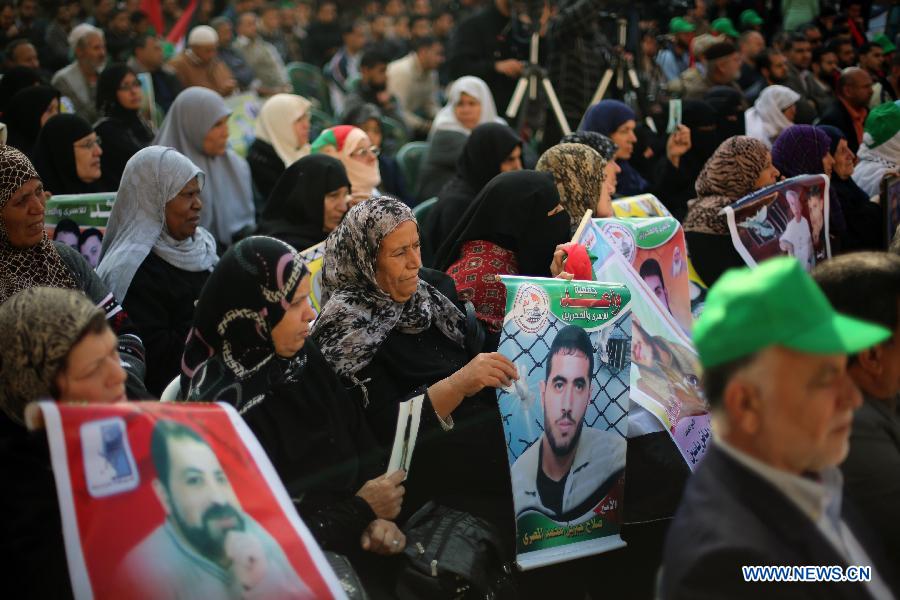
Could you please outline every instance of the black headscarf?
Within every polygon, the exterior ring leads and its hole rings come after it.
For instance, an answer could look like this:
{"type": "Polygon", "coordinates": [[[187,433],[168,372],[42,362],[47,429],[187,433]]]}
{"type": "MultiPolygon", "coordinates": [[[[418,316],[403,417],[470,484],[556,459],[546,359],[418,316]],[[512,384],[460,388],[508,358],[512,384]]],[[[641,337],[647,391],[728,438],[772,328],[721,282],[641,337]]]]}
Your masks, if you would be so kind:
{"type": "Polygon", "coordinates": [[[266,394],[272,383],[298,377],[305,363],[304,350],[289,358],[277,357],[271,334],[273,328],[280,322],[304,276],[309,272],[296,251],[283,242],[269,237],[255,236],[240,241],[226,252],[205,284],[197,302],[194,324],[188,336],[183,357],[181,383],[186,399],[210,401],[215,400],[228,401],[240,411],[249,403],[266,394]]]}
{"type": "Polygon", "coordinates": [[[100,182],[84,183],[77,175],[74,143],[94,132],[90,124],[80,116],[72,114],[60,114],[49,119],[39,134],[34,151],[35,165],[47,190],[55,194],[72,194],[98,192],[103,190],[100,182]]]}
{"type": "Polygon", "coordinates": [[[467,182],[476,194],[494,177],[500,172],[500,167],[502,163],[515,147],[520,146],[522,141],[513,129],[506,125],[498,123],[485,123],[476,127],[469,136],[457,161],[457,173],[460,178],[467,182]]]}
{"type": "Polygon", "coordinates": [[[459,257],[460,248],[464,242],[478,240],[491,242],[515,253],[520,274],[527,276],[550,276],[550,266],[556,246],[570,240],[571,236],[569,215],[564,210],[549,217],[548,213],[560,204],[560,199],[552,174],[529,171],[516,171],[501,174],[492,179],[481,191],[447,240],[437,252],[435,264],[439,270],[446,271],[459,257]]]}
{"type": "Polygon", "coordinates": [[[28,156],[32,155],[37,138],[41,128],[41,118],[54,98],[59,102],[60,92],[50,86],[32,86],[21,90],[12,97],[6,107],[3,118],[7,126],[8,135],[7,144],[20,150],[28,156]]]}
{"type": "Polygon", "coordinates": [[[682,106],[682,123],[691,130],[691,149],[681,158],[680,169],[685,177],[692,181],[696,179],[706,162],[714,153],[720,142],[718,127],[719,120],[714,107],[705,101],[684,100],[682,106]]]}
{"type": "Polygon", "coordinates": [[[97,86],[97,103],[98,113],[106,117],[120,121],[145,145],[149,145],[153,138],[153,133],[140,117],[139,111],[127,109],[119,103],[117,93],[123,80],[128,74],[137,75],[131,68],[122,63],[115,63],[107,66],[99,76],[97,86]]]}
{"type": "Polygon", "coordinates": [[[718,119],[718,138],[720,142],[737,135],[745,135],[744,108],[744,99],[739,91],[729,86],[715,86],[706,93],[703,100],[712,106],[718,119]]]}
{"type": "Polygon", "coordinates": [[[0,81],[0,114],[4,115],[8,104],[12,97],[18,92],[28,87],[39,85],[41,81],[40,75],[33,69],[19,66],[7,70],[0,81]]]}
{"type": "Polygon", "coordinates": [[[327,232],[323,231],[324,217],[324,199],[327,194],[343,186],[351,187],[344,167],[340,161],[333,157],[322,154],[315,154],[304,157],[289,166],[277,181],[264,210],[258,230],[259,234],[277,238],[291,245],[298,251],[304,250],[324,240],[327,236],[327,232]]]}

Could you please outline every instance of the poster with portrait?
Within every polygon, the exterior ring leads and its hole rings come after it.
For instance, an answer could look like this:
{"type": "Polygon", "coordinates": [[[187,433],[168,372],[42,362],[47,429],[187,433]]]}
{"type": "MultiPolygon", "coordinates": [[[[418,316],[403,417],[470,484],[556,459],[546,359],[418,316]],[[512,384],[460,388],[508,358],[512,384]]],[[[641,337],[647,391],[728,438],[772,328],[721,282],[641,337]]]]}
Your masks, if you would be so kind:
{"type": "Polygon", "coordinates": [[[226,105],[231,112],[228,122],[229,135],[228,140],[229,147],[240,156],[245,157],[255,137],[255,124],[262,106],[262,99],[254,93],[248,92],[230,96],[224,99],[226,105]]]}
{"type": "Polygon", "coordinates": [[[598,228],[640,275],[685,332],[689,332],[692,324],[691,297],[687,264],[687,254],[684,234],[680,223],[672,217],[652,217],[648,218],[607,218],[595,220],[598,228]]]}
{"type": "Polygon", "coordinates": [[[809,271],[819,262],[831,257],[829,234],[829,178],[821,175],[803,175],[785,180],[752,193],[723,208],[720,213],[726,217],[735,249],[748,266],[753,267],[770,257],[786,255],[793,256],[809,271]]]}
{"type": "Polygon", "coordinates": [[[50,239],[64,243],[81,253],[92,267],[96,268],[101,258],[101,245],[116,196],[115,192],[101,193],[52,196],[46,203],[44,227],[50,239]]]}
{"type": "Polygon", "coordinates": [[[596,222],[585,218],[572,240],[585,246],[593,258],[595,280],[620,282],[628,288],[631,296],[632,324],[630,351],[631,368],[630,375],[629,438],[663,430],[668,431],[688,466],[693,470],[703,457],[711,440],[709,408],[701,387],[699,359],[691,340],[645,279],[605,236],[596,222]]]}
{"type": "Polygon", "coordinates": [[[317,315],[321,311],[321,307],[324,303],[322,282],[325,248],[325,240],[311,247],[299,252],[301,258],[306,265],[310,273],[311,281],[311,285],[310,302],[317,315]]]}
{"type": "Polygon", "coordinates": [[[227,404],[172,404],[148,402],[101,405],[64,405],[46,401],[28,406],[27,419],[32,430],[45,423],[62,520],[67,562],[74,594],[77,599],[99,598],[157,599],[161,598],[224,599],[344,598],[343,591],[320,549],[299,517],[265,453],[236,411],[227,404]]]}
{"type": "Polygon", "coordinates": [[[640,195],[620,198],[612,200],[612,205],[615,216],[621,218],[669,217],[672,215],[665,206],[657,197],[652,194],[642,194],[640,195]]]}
{"type": "Polygon", "coordinates": [[[884,246],[886,250],[889,247],[900,224],[900,177],[896,176],[891,176],[883,178],[882,187],[880,198],[883,212],[884,228],[884,246]]]}
{"type": "Polygon", "coordinates": [[[628,350],[631,336],[630,290],[618,284],[501,276],[508,295],[499,351],[516,365],[520,378],[509,387],[497,391],[508,451],[517,527],[517,562],[523,570],[608,551],[626,545],[621,538],[629,388],[628,350]]]}

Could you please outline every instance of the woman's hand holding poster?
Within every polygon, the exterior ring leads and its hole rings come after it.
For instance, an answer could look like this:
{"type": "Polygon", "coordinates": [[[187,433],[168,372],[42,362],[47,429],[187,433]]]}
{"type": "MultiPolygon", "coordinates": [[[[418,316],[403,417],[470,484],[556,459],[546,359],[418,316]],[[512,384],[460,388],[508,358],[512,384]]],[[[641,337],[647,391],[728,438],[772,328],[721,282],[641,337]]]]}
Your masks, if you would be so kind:
{"type": "Polygon", "coordinates": [[[523,570],[594,554],[625,546],[619,535],[622,519],[629,383],[628,349],[631,335],[631,295],[627,287],[615,284],[502,276],[507,292],[507,304],[499,351],[516,365],[520,378],[507,389],[497,390],[508,450],[517,525],[517,562],[523,570]]]}
{"type": "Polygon", "coordinates": [[[153,402],[106,405],[67,405],[43,402],[28,407],[29,424],[45,421],[59,502],[69,571],[75,598],[179,598],[205,600],[224,598],[344,598],[344,593],[319,548],[302,522],[262,448],[237,413],[226,404],[180,404],[176,406],[153,402]]]}
{"type": "Polygon", "coordinates": [[[724,208],[719,214],[725,214],[735,249],[749,267],[754,267],[760,262],[774,256],[785,255],[793,256],[809,271],[819,262],[831,257],[829,233],[829,179],[824,175],[803,175],[780,182],[757,191],[724,208]]]}
{"type": "Polygon", "coordinates": [[[700,368],[698,358],[688,335],[690,320],[677,320],[675,314],[689,305],[683,234],[674,219],[584,219],[573,240],[583,244],[594,257],[594,275],[597,280],[622,282],[631,293],[632,324],[629,423],[629,438],[664,429],[669,432],[687,464],[694,469],[704,455],[711,438],[708,406],[700,385],[700,368]],[[641,268],[649,260],[655,261],[654,269],[641,268]],[[653,250],[638,247],[642,238],[653,250]],[[649,251],[657,253],[648,258],[640,254],[649,251]],[[619,235],[607,238],[606,231],[619,235]],[[660,234],[654,239],[653,231],[660,234]]]}

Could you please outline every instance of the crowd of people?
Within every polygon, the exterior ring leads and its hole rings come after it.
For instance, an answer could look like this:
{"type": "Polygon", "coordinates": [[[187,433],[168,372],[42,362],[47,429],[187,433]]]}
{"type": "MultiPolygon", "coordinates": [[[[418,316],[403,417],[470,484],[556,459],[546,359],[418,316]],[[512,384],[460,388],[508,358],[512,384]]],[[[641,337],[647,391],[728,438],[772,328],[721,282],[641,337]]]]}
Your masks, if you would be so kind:
{"type": "Polygon", "coordinates": [[[692,330],[716,437],[711,450],[692,474],[666,432],[628,438],[622,535],[627,548],[523,572],[498,570],[508,597],[779,597],[900,598],[900,529],[893,514],[900,499],[900,244],[886,230],[883,183],[900,172],[900,14],[895,6],[855,0],[707,1],[626,7],[630,34],[625,47],[616,46],[606,3],[598,0],[548,2],[404,0],[263,2],[259,0],[134,2],[17,0],[0,6],[0,124],[0,370],[0,476],[7,486],[0,523],[0,560],[12,573],[10,597],[68,597],[72,593],[46,437],[24,428],[25,404],[40,399],[96,403],[170,398],[234,405],[264,449],[320,548],[347,557],[369,598],[393,598],[405,558],[407,520],[430,501],[471,515],[498,540],[503,565],[515,561],[515,522],[507,449],[495,392],[523,376],[498,350],[508,302],[501,275],[571,279],[564,249],[585,216],[614,217],[614,199],[652,193],[682,226],[692,269],[708,296],[692,330]],[[824,210],[832,258],[819,263],[798,250],[747,269],[723,209],[759,189],[801,175],[820,175],[829,181],[824,210]],[[869,582],[746,583],[742,565],[870,565],[869,582]],[[57,224],[48,238],[44,216],[52,195],[116,193],[105,231],[57,224]],[[532,31],[541,39],[539,58],[559,97],[564,122],[540,102],[509,119],[506,109],[527,64],[532,31]],[[386,473],[400,403],[422,393],[424,401],[412,473],[386,473]],[[230,96],[250,93],[261,100],[252,142],[242,151],[229,142],[230,96]],[[607,66],[621,59],[634,76],[614,77],[604,99],[591,101],[607,66]],[[322,290],[314,290],[306,250],[320,245],[322,290]],[[396,139],[419,143],[415,169],[396,139]]]}

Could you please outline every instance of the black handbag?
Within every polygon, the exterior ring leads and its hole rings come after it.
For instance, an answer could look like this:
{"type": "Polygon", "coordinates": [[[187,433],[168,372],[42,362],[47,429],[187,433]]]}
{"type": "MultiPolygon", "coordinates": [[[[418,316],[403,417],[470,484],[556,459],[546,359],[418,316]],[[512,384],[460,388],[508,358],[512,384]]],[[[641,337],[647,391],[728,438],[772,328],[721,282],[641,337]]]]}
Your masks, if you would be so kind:
{"type": "Polygon", "coordinates": [[[405,562],[399,573],[396,592],[399,600],[466,600],[478,598],[497,600],[518,598],[511,566],[503,562],[502,544],[495,527],[485,520],[464,512],[429,502],[413,515],[402,528],[407,539],[404,552],[405,562]]]}

